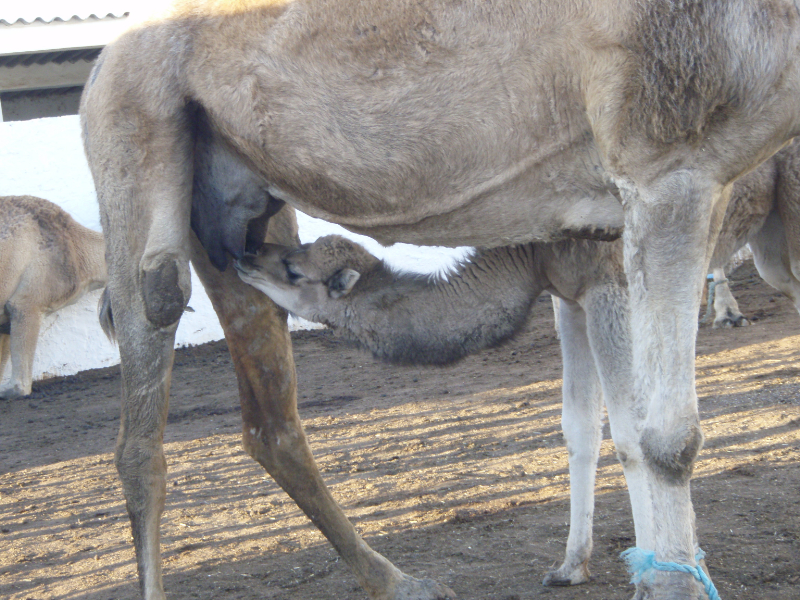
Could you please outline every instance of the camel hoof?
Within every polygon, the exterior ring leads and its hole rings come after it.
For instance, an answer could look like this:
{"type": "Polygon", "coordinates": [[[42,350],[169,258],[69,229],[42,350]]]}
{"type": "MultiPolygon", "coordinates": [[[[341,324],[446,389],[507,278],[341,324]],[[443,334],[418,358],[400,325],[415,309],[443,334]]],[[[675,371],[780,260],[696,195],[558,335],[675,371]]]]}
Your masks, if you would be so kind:
{"type": "Polygon", "coordinates": [[[649,582],[641,581],[636,585],[636,592],[632,600],[708,600],[703,588],[692,576],[681,573],[674,573],[656,572],[649,582]]]}
{"type": "Polygon", "coordinates": [[[715,328],[729,328],[750,326],[750,322],[742,315],[735,316],[727,315],[724,318],[715,320],[712,327],[715,328]]]}
{"type": "Polygon", "coordinates": [[[457,600],[457,596],[450,588],[430,579],[416,579],[407,575],[396,588],[391,600],[457,600]]]}
{"type": "Polygon", "coordinates": [[[586,562],[580,564],[577,568],[569,569],[562,565],[559,569],[550,571],[547,573],[542,582],[544,586],[553,587],[565,587],[585,583],[590,580],[590,574],[586,562]]]}
{"type": "Polygon", "coordinates": [[[23,397],[29,394],[17,386],[11,386],[0,391],[0,398],[9,399],[9,400],[18,398],[23,397]]]}

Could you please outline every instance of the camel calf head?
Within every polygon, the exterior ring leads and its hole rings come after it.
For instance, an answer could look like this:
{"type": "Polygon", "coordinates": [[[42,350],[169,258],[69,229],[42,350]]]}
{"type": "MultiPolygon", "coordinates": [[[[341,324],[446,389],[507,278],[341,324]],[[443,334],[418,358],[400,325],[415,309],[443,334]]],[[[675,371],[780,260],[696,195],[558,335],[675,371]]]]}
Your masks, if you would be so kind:
{"type": "Polygon", "coordinates": [[[241,279],[260,290],[285,309],[306,319],[327,322],[329,317],[327,310],[331,309],[331,300],[336,300],[350,293],[363,274],[376,268],[381,262],[356,243],[337,235],[329,235],[297,248],[264,243],[257,255],[248,255],[234,263],[241,279]]]}

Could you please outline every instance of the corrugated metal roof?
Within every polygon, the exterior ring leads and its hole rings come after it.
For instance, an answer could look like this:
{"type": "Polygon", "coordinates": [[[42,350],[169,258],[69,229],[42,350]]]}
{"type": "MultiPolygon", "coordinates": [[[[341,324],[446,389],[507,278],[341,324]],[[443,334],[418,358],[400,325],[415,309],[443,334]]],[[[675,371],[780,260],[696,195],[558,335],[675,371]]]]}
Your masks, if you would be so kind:
{"type": "Polygon", "coordinates": [[[134,4],[134,0],[27,0],[20,2],[0,2],[0,23],[7,25],[17,24],[50,23],[57,21],[68,21],[74,18],[81,21],[92,19],[121,18],[127,16],[134,4]]]}
{"type": "Polygon", "coordinates": [[[84,49],[35,53],[0,56],[0,67],[30,66],[34,64],[43,65],[49,63],[61,64],[65,62],[75,63],[81,60],[90,62],[95,60],[103,49],[99,48],[84,49]]]}

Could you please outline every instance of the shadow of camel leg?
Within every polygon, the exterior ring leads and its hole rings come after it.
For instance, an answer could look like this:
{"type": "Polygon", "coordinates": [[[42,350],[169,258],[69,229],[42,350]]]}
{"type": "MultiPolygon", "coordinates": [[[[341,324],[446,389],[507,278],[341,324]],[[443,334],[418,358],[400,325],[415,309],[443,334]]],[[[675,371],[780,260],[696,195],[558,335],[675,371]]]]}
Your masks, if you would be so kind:
{"type": "Polygon", "coordinates": [[[363,541],[325,486],[312,455],[302,428],[296,406],[296,378],[285,312],[274,304],[263,294],[240,280],[231,266],[222,274],[211,266],[199,242],[194,239],[192,260],[222,324],[238,378],[243,422],[243,443],[247,452],[262,465],[328,539],[350,567],[361,585],[374,600],[443,600],[456,597],[452,591],[430,580],[418,580],[405,575],[363,541]]]}

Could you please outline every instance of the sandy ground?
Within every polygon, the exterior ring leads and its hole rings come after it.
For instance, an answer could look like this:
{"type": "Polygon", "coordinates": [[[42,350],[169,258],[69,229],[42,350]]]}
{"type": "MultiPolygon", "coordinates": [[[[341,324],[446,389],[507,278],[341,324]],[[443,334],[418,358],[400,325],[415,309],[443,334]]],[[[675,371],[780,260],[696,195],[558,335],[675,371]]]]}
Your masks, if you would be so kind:
{"type": "MultiPolygon", "coordinates": [[[[452,587],[462,600],[629,599],[633,593],[618,553],[633,544],[633,531],[624,483],[609,438],[604,443],[598,479],[593,580],[586,585],[554,589],[541,586],[543,574],[562,559],[568,527],[567,457],[560,429],[560,356],[548,297],[538,302],[527,331],[502,348],[488,351],[448,368],[390,367],[341,342],[329,332],[303,332],[293,338],[300,388],[300,408],[314,454],[333,493],[370,544],[411,575],[432,577],[452,587]]],[[[749,264],[736,272],[734,292],[754,326],[740,330],[700,329],[697,374],[706,444],[697,465],[692,487],[701,542],[708,555],[708,565],[723,600],[750,599],[798,600],[800,587],[800,319],[788,301],[760,281],[749,264]]],[[[241,449],[239,411],[233,370],[224,343],[182,350],[177,355],[166,447],[169,470],[167,506],[162,523],[165,584],[169,598],[327,600],[362,600],[367,598],[336,554],[287,497],[241,449]]],[[[112,460],[118,417],[119,376],[116,367],[35,384],[32,397],[14,401],[0,400],[0,598],[19,600],[67,599],[116,600],[139,598],[127,515],[112,460]]]]}

